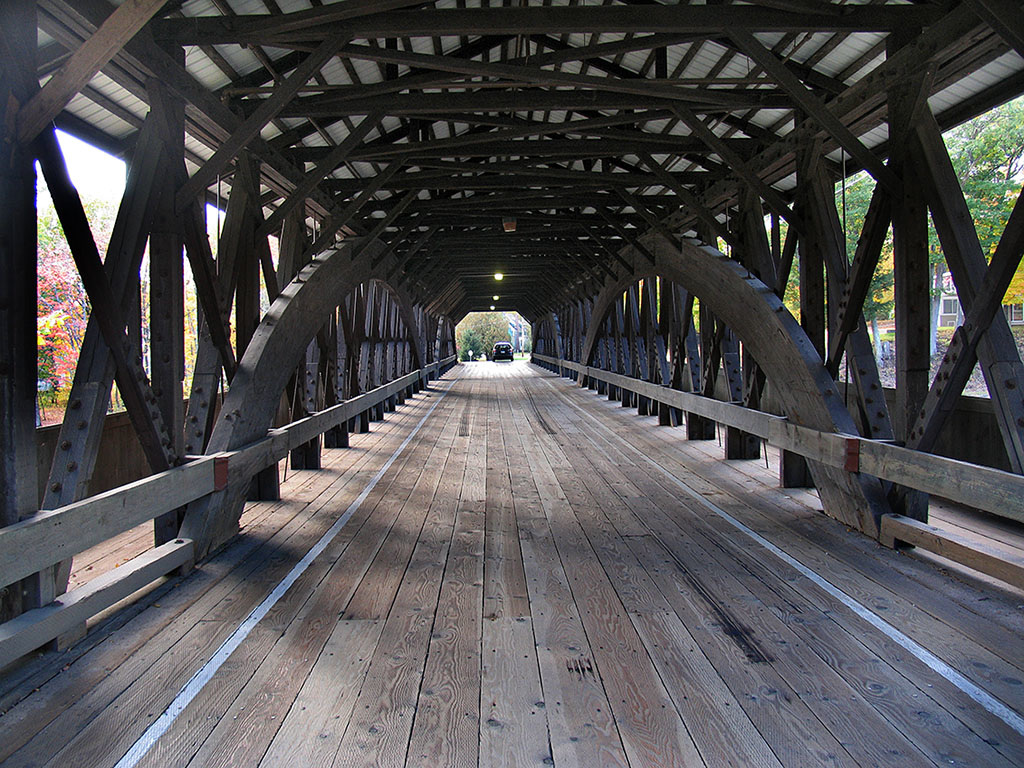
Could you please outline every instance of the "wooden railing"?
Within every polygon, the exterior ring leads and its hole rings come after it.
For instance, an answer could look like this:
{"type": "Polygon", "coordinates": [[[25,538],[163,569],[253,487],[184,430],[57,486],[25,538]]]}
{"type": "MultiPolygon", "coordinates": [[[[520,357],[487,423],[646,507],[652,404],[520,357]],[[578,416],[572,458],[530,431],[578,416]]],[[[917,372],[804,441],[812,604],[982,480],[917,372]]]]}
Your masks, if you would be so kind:
{"type": "MultiPolygon", "coordinates": [[[[785,418],[570,361],[534,353],[532,360],[546,368],[584,383],[600,381],[675,408],[704,417],[760,437],[770,444],[823,464],[869,475],[980,509],[1002,517],[1024,522],[1024,476],[980,465],[908,449],[889,442],[817,430],[793,424],[785,418]]],[[[882,520],[883,542],[892,547],[897,542],[910,543],[937,553],[1020,587],[1024,587],[1024,560],[1009,550],[994,551],[979,545],[969,546],[933,526],[908,520],[898,515],[885,515],[882,520]]]]}
{"type": "MultiPolygon", "coordinates": [[[[0,530],[0,586],[13,584],[152,519],[225,488],[231,482],[244,483],[260,471],[286,457],[291,450],[364,413],[396,395],[441,374],[456,362],[453,356],[424,367],[363,394],[279,428],[269,430],[264,438],[237,450],[193,458],[188,463],[54,510],[46,510],[0,530]]],[[[84,625],[85,620],[173,570],[190,568],[194,557],[191,540],[178,539],[153,549],[64,595],[49,605],[28,611],[0,626],[0,669],[22,655],[84,625]]]]}

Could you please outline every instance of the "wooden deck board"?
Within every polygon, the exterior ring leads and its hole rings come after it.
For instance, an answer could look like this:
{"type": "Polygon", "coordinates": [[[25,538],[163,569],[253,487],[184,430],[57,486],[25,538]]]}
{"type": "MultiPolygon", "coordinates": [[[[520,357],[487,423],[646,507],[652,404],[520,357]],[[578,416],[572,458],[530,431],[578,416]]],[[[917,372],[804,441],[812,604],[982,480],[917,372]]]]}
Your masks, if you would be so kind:
{"type": "MultiPolygon", "coordinates": [[[[158,586],[128,609],[97,622],[90,636],[72,650],[27,661],[0,682],[0,761],[5,765],[114,765],[195,672],[342,513],[442,395],[443,399],[340,532],[138,763],[145,766],[561,766],[1024,765],[1024,736],[682,488],[679,481],[825,578],[1018,713],[1024,708],[1021,596],[984,580],[954,578],[928,561],[885,549],[820,514],[813,490],[776,488],[777,458],[725,463],[716,441],[698,442],[526,364],[477,363],[459,367],[342,449],[324,451],[324,471],[289,473],[280,502],[248,504],[241,536],[190,576],[158,586]]],[[[78,557],[79,578],[110,567],[147,538],[136,530],[78,557]]],[[[938,505],[936,519],[984,540],[1015,533],[997,521],[972,519],[938,505]]]]}
{"type": "MultiPolygon", "coordinates": [[[[861,554],[857,565],[837,561],[856,559],[851,551],[860,546],[843,546],[848,539],[851,545],[860,545],[867,540],[852,533],[836,534],[844,528],[827,520],[806,521],[801,513],[783,526],[778,513],[786,505],[764,507],[763,496],[775,497],[775,489],[759,486],[758,492],[744,491],[742,496],[735,492],[735,475],[727,474],[720,461],[701,458],[701,454],[714,454],[714,444],[693,444],[685,449],[691,460],[689,468],[676,463],[675,472],[713,495],[713,499],[763,534],[787,543],[785,547],[814,563],[819,572],[827,575],[888,618],[899,618],[901,628],[933,649],[950,651],[966,675],[990,678],[1000,675],[993,688],[1013,689],[1019,673],[987,652],[988,643],[975,629],[966,637],[949,638],[950,624],[929,623],[929,617],[916,609],[912,600],[934,603],[941,614],[942,594],[922,592],[920,586],[905,580],[902,586],[910,595],[902,596],[876,581],[878,571],[886,569],[885,561],[899,556],[867,541],[872,557],[861,554]],[[795,548],[789,530],[804,529],[806,536],[795,548]],[[808,546],[814,537],[827,548],[808,546]],[[732,495],[721,491],[732,488],[732,495]]],[[[1021,762],[1020,739],[996,719],[982,711],[959,690],[877,634],[864,632],[859,620],[823,592],[812,600],[829,608],[828,619],[844,626],[851,634],[872,646],[872,652],[889,660],[902,676],[913,680],[921,701],[941,701],[970,727],[1015,761],[1021,762]],[[933,698],[936,689],[945,694],[933,698]]],[[[743,537],[734,537],[731,527],[713,515],[706,518],[719,532],[699,546],[699,552],[713,554],[717,541],[746,547],[743,537]]],[[[943,722],[942,705],[933,704],[936,728],[928,733],[937,753],[945,749],[957,754],[957,742],[951,742],[943,722]]],[[[661,449],[647,432],[641,438],[652,455],[661,449]]],[[[919,721],[929,710],[913,706],[908,716],[919,721]]],[[[1019,642],[1010,640],[1006,656],[1021,651],[1019,642]]],[[[957,613],[956,607],[947,603],[944,620],[957,613]]],[[[617,410],[607,414],[608,424],[616,424],[617,410]]],[[[791,579],[773,580],[773,584],[786,585],[791,579]]],[[[677,461],[678,457],[661,456],[661,460],[677,461]]],[[[656,497],[658,490],[649,486],[650,496],[656,497]]],[[[999,763],[999,755],[984,758],[999,763]]],[[[757,462],[738,462],[753,468],[757,462]]],[[[672,489],[666,485],[664,493],[671,496],[672,489]]],[[[780,613],[788,616],[789,608],[780,613]]]]}

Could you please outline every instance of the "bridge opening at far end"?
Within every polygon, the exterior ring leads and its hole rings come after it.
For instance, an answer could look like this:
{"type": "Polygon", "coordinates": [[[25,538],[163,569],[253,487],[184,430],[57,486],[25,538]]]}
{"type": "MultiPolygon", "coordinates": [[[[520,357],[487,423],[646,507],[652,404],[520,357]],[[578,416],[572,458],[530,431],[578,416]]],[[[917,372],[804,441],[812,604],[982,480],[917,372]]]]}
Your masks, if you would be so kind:
{"type": "MultiPolygon", "coordinates": [[[[527,360],[532,352],[532,328],[530,323],[517,312],[513,311],[479,311],[469,312],[455,327],[456,350],[459,361],[468,362],[527,360]]],[[[501,301],[500,294],[494,294],[490,299],[495,302],[501,301]]]]}

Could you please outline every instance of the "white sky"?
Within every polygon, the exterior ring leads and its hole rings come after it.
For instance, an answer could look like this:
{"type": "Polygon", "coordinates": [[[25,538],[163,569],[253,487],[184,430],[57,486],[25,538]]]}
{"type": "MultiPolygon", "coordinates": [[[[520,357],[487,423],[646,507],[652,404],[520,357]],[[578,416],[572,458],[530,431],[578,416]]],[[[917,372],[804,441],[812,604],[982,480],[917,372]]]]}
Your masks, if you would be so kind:
{"type": "MultiPolygon", "coordinates": [[[[126,183],[126,163],[64,132],[57,131],[58,141],[62,149],[71,179],[82,198],[106,200],[117,202],[121,197],[126,183]]],[[[40,177],[39,187],[43,187],[45,183],[40,177]]]]}
{"type": "MultiPolygon", "coordinates": [[[[90,199],[109,201],[116,206],[121,200],[126,184],[126,163],[119,159],[71,135],[58,130],[57,138],[66,162],[71,180],[83,200],[90,199]]],[[[209,230],[212,235],[216,235],[218,219],[223,220],[224,213],[207,204],[206,211],[209,230]]],[[[44,179],[37,166],[37,188],[39,196],[44,198],[48,197],[44,179]]]]}

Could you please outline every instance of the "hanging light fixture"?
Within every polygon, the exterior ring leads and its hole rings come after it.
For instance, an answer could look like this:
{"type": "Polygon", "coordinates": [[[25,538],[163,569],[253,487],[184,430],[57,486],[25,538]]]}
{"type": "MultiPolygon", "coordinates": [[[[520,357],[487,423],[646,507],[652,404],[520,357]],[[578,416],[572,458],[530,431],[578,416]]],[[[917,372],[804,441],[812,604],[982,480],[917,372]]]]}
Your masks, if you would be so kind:
{"type": "Polygon", "coordinates": [[[498,295],[493,295],[492,298],[493,301],[498,301],[500,298],[500,296],[498,295]]]}
{"type": "Polygon", "coordinates": [[[504,232],[509,233],[516,231],[517,223],[515,217],[503,217],[502,224],[504,232]]]}
{"type": "Polygon", "coordinates": [[[503,273],[497,271],[494,275],[494,279],[497,281],[501,281],[504,277],[503,273]]]}

